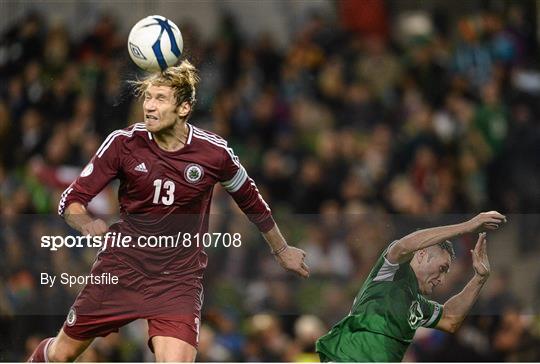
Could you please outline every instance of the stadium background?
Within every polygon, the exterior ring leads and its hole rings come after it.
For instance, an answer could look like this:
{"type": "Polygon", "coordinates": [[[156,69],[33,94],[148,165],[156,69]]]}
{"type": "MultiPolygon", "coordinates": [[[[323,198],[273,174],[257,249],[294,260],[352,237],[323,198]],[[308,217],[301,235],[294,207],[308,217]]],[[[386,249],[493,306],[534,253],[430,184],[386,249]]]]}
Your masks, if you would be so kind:
{"type": "MultiPolygon", "coordinates": [[[[538,1],[468,1],[450,5],[445,1],[367,1],[164,2],[31,2],[1,1],[0,33],[0,361],[23,361],[42,337],[53,335],[61,324],[77,290],[42,288],[38,283],[39,271],[87,273],[96,251],[63,250],[52,253],[39,247],[39,236],[47,232],[69,233],[61,219],[54,216],[60,193],[74,179],[109,132],[142,119],[140,103],[132,97],[125,81],[141,75],[127,58],[126,46],[127,31],[139,18],[156,13],[172,18],[183,31],[186,56],[200,68],[202,80],[192,123],[214,131],[228,139],[270,205],[290,242],[307,250],[312,277],[305,282],[283,273],[272,259],[265,244],[220,188],[215,189],[212,229],[243,233],[243,249],[209,249],[210,260],[205,279],[204,317],[198,361],[314,361],[312,342],[349,311],[354,295],[383,247],[395,238],[420,227],[463,219],[484,209],[497,209],[509,215],[510,224],[489,239],[493,276],[462,330],[456,336],[420,329],[406,359],[435,361],[480,360],[540,361],[540,292],[539,243],[540,167],[538,15],[540,8],[538,1]]],[[[153,359],[145,346],[145,324],[141,320],[94,344],[84,358],[91,361],[141,361],[153,359]]],[[[472,273],[468,251],[475,240],[463,239],[454,242],[459,254],[446,287],[436,295],[441,300],[458,291],[472,273]]],[[[106,215],[116,212],[114,184],[92,203],[93,212],[106,215]]]]}

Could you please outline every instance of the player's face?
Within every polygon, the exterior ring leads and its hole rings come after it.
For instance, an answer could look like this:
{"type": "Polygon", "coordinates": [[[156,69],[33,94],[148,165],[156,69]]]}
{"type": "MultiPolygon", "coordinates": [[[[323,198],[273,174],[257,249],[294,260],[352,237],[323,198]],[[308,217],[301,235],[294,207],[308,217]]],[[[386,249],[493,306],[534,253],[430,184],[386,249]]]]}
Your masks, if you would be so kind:
{"type": "Polygon", "coordinates": [[[437,247],[433,247],[428,251],[426,252],[419,265],[419,269],[417,273],[417,277],[419,282],[419,287],[422,294],[427,295],[432,294],[435,288],[440,285],[444,284],[447,274],[449,271],[451,260],[450,254],[446,251],[437,247]]]}
{"type": "Polygon", "coordinates": [[[171,127],[175,124],[179,116],[175,98],[172,87],[166,86],[160,86],[150,85],[145,92],[143,105],[145,125],[148,131],[155,133],[171,127]]]}

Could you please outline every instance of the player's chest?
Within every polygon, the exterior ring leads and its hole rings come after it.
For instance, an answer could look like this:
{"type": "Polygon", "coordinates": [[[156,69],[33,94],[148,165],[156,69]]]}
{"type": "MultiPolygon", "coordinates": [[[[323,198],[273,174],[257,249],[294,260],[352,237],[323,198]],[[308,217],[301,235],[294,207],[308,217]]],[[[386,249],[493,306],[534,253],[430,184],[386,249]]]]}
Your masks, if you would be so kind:
{"type": "Polygon", "coordinates": [[[172,205],[188,203],[213,187],[217,180],[214,168],[210,165],[189,159],[164,159],[153,155],[147,156],[132,155],[124,159],[122,168],[123,174],[123,187],[130,196],[146,202],[168,206],[172,205]]]}

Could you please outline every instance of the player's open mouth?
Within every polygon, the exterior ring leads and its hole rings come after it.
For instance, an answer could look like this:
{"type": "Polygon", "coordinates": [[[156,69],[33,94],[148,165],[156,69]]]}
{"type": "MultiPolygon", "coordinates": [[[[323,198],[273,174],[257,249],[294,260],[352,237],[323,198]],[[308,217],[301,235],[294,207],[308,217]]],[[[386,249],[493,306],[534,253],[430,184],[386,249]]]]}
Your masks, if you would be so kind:
{"type": "Polygon", "coordinates": [[[151,115],[146,115],[145,118],[147,120],[157,120],[159,119],[155,116],[151,115]]]}

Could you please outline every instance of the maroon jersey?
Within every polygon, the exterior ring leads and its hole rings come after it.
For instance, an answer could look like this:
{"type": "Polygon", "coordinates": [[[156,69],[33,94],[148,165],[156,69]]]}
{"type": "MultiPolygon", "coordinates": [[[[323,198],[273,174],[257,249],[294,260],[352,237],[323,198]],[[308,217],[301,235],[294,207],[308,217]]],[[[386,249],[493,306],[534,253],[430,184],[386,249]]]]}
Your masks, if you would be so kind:
{"type": "MultiPolygon", "coordinates": [[[[75,201],[85,205],[113,179],[117,178],[121,181],[118,194],[121,220],[111,226],[110,230],[133,236],[149,235],[174,236],[179,233],[200,234],[208,232],[209,214],[214,185],[218,182],[226,189],[246,215],[263,232],[270,230],[275,224],[268,206],[261,196],[256,186],[223,138],[188,124],[189,132],[185,146],[178,151],[170,152],[161,149],[156,143],[151,133],[146,130],[144,123],[139,123],[125,129],[112,132],[105,140],[81,174],[63,193],[59,205],[59,214],[63,215],[65,208],[75,201]]],[[[193,246],[186,248],[181,244],[173,248],[152,248],[136,246],[120,249],[107,247],[107,251],[123,262],[145,275],[164,274],[201,274],[207,263],[207,258],[202,248],[193,246]]]]}

